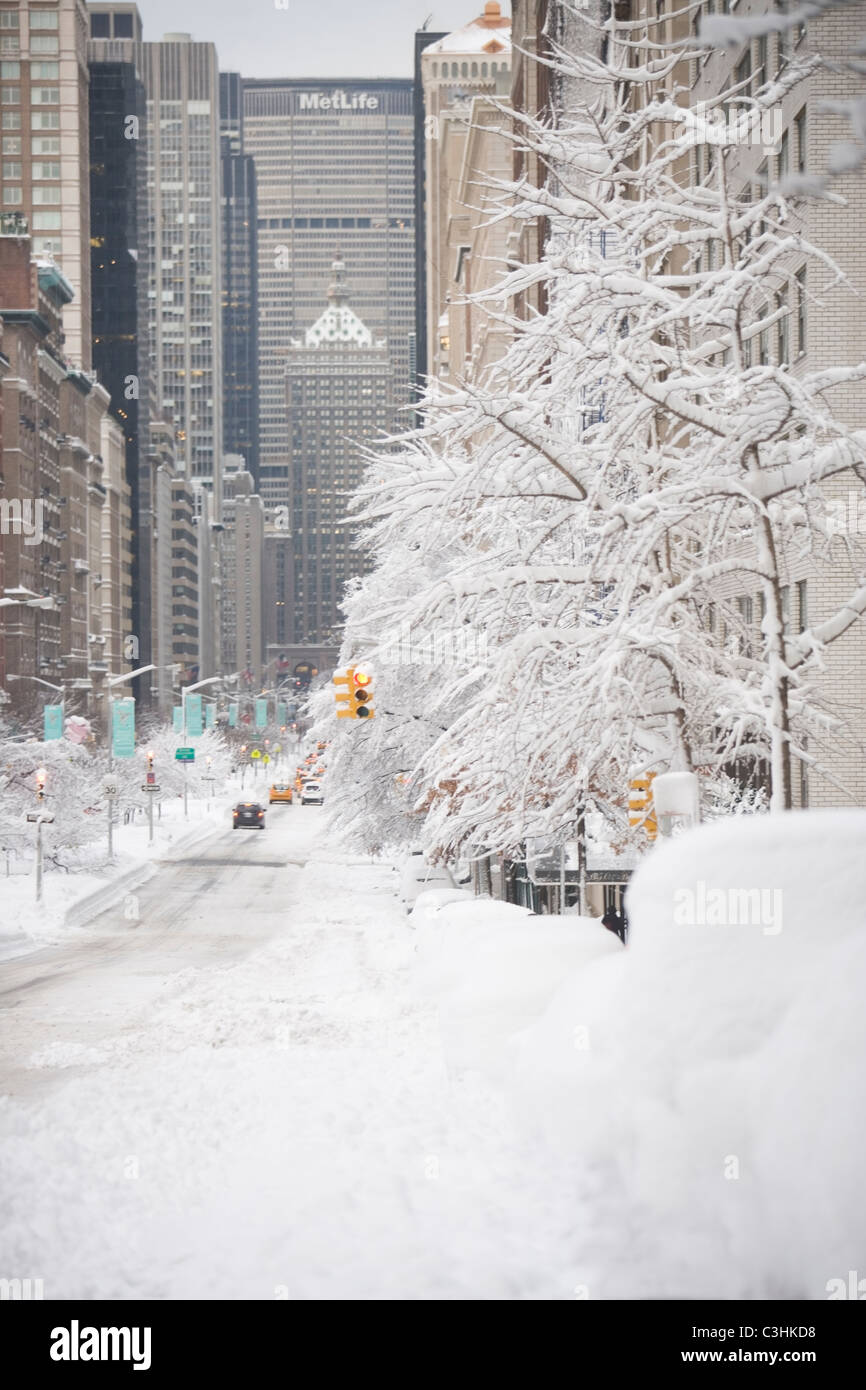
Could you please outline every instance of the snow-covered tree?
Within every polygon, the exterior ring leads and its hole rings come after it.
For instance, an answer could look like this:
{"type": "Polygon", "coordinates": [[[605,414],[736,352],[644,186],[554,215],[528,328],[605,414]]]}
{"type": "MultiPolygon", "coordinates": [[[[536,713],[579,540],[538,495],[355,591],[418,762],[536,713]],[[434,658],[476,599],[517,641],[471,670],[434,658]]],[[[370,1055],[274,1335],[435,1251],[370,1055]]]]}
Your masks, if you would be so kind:
{"type": "MultiPolygon", "coordinates": [[[[575,97],[555,130],[524,115],[520,134],[553,173],[545,187],[500,189],[504,216],[546,219],[551,233],[540,265],[514,269],[488,298],[492,311],[543,282],[548,312],[526,322],[512,316],[513,346],[484,380],[428,393],[424,427],[371,465],[357,504],[380,569],[351,599],[346,648],[399,623],[430,632],[467,628],[488,643],[489,665],[471,686],[442,662],[424,705],[432,729],[438,717],[445,727],[418,759],[413,780],[428,840],[453,850],[465,842],[507,848],[534,834],[562,837],[589,800],[622,826],[630,776],[645,768],[700,768],[717,803],[734,767],[768,772],[773,808],[792,803],[792,759],[821,770],[821,741],[841,732],[816,683],[825,649],[866,611],[866,559],[856,536],[840,538],[834,525],[834,486],[841,480],[861,492],[866,474],[866,431],[850,428],[833,406],[833,391],[866,378],[863,362],[809,374],[786,359],[798,294],[819,298],[842,274],[804,233],[796,197],[749,181],[735,134],[720,141],[712,107],[700,119],[684,107],[681,49],[639,48],[625,28],[601,62],[589,52],[557,52],[554,66],[575,97]],[[792,555],[839,564],[841,547],[849,591],[821,625],[792,631],[785,598],[792,555]],[[411,584],[395,586],[390,565],[408,546],[417,550],[411,584]],[[695,144],[714,150],[700,178],[692,173],[695,144]]],[[[750,98],[737,87],[718,96],[717,111],[751,123],[817,66],[813,54],[750,98]]],[[[383,718],[375,739],[385,745],[391,726],[400,764],[398,725],[383,718]]]]}

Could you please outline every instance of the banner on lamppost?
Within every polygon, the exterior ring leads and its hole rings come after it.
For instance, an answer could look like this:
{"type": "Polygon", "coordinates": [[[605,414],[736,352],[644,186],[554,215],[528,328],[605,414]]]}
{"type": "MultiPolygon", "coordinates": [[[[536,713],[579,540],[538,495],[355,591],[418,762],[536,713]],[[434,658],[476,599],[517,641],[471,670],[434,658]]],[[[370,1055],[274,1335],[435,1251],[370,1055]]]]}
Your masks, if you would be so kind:
{"type": "Polygon", "coordinates": [[[266,727],[268,722],[267,713],[268,702],[267,698],[258,698],[255,702],[255,727],[260,729],[266,727]]]}
{"type": "Polygon", "coordinates": [[[215,720],[216,708],[215,704],[211,702],[205,706],[205,726],[208,730],[215,726],[215,720]]]}
{"type": "Polygon", "coordinates": [[[188,696],[186,700],[186,733],[190,736],[202,735],[203,729],[203,697],[199,692],[188,696]]]}
{"type": "Polygon", "coordinates": [[[276,722],[279,727],[285,726],[287,722],[287,706],[284,702],[280,702],[277,704],[276,715],[276,722]]]}
{"type": "Polygon", "coordinates": [[[112,748],[114,756],[120,758],[133,757],[135,752],[135,699],[130,697],[112,700],[112,748]]]}
{"type": "Polygon", "coordinates": [[[183,710],[181,706],[174,706],[172,712],[172,721],[173,731],[178,732],[182,732],[183,728],[183,710]]]}
{"type": "Polygon", "coordinates": [[[63,736],[63,705],[44,705],[44,741],[56,740],[63,736]]]}
{"type": "Polygon", "coordinates": [[[228,710],[228,719],[229,727],[233,728],[237,726],[238,720],[239,707],[237,703],[230,703],[228,710]]]}

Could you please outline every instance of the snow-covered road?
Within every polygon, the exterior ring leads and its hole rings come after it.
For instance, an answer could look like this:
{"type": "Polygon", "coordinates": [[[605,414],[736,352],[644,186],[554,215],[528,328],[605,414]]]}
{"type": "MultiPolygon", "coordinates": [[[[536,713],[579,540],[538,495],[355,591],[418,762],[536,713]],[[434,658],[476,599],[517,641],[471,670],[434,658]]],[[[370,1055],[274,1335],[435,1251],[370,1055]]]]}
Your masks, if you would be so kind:
{"type": "Polygon", "coordinates": [[[564,1158],[560,1173],[517,1136],[496,1094],[480,1078],[448,1079],[434,1014],[409,988],[412,933],[393,895],[394,869],[331,851],[320,808],[273,807],[266,833],[219,831],[198,842],[74,943],[10,962],[2,968],[0,1275],[43,1279],[46,1298],[572,1298],[594,1273],[572,1259],[587,1244],[574,1175],[564,1158]]]}

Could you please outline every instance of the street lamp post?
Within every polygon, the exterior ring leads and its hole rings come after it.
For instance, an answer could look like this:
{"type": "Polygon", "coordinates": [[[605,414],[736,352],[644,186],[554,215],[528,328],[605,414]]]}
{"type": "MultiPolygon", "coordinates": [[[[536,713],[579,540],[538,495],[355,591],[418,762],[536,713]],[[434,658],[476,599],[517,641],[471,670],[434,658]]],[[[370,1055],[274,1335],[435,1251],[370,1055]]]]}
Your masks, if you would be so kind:
{"type": "MultiPolygon", "coordinates": [[[[186,698],[188,694],[208,685],[221,682],[223,678],[218,676],[204,679],[192,685],[184,687],[181,692],[182,712],[182,726],[184,743],[186,742],[187,732],[186,698]]],[[[184,763],[183,799],[184,805],[184,818],[188,820],[188,779],[187,764],[184,763]]]]}
{"type": "MultiPolygon", "coordinates": [[[[114,766],[113,737],[112,698],[109,692],[113,686],[125,683],[142,674],[155,670],[157,666],[150,664],[129,672],[105,679],[106,700],[106,718],[108,749],[108,765],[109,771],[108,788],[114,788],[112,777],[114,766]]],[[[115,791],[106,789],[107,807],[108,855],[110,861],[113,857],[113,824],[115,791]]]]}
{"type": "Polygon", "coordinates": [[[51,689],[60,694],[61,710],[61,717],[62,725],[65,731],[65,688],[44,680],[44,679],[28,675],[22,675],[10,674],[5,678],[9,681],[29,680],[51,689]]]}

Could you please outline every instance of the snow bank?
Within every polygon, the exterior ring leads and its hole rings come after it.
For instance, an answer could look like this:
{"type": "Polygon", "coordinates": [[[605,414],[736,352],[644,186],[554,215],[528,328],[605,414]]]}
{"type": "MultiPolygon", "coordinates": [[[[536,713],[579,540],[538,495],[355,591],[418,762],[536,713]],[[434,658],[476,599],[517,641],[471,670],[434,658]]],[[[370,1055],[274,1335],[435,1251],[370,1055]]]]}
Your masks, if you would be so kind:
{"type": "Polygon", "coordinates": [[[866,1014],[862,1002],[866,980],[866,812],[812,812],[725,821],[662,844],[645,860],[629,888],[630,942],[626,950],[596,922],[528,918],[521,910],[489,904],[441,909],[442,926],[426,930],[417,968],[418,984],[440,1003],[451,1065],[482,1068],[505,1082],[514,1104],[550,1146],[571,1151],[599,1181],[599,1206],[609,1213],[607,1282],[591,1296],[642,1297],[823,1298],[829,1281],[866,1268],[866,1204],[862,1199],[862,1155],[866,1138],[866,1014]]]}
{"type": "Polygon", "coordinates": [[[442,903],[435,917],[427,914],[419,923],[415,981],[420,992],[438,1000],[445,1053],[450,1067],[477,1068],[502,1077],[513,1063],[508,1039],[532,1022],[546,1008],[564,978],[592,960],[623,951],[619,939],[591,919],[535,917],[526,908],[477,898],[461,903],[442,903]]]}

